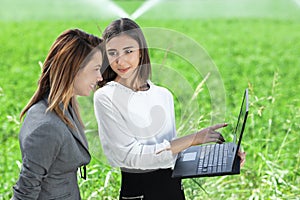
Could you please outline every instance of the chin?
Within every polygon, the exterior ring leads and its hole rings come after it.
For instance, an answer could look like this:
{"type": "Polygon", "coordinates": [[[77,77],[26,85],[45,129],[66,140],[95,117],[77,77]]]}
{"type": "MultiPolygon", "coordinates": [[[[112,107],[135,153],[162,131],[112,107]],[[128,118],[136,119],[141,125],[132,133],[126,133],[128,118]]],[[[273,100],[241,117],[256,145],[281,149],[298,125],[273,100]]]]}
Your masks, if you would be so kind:
{"type": "Polygon", "coordinates": [[[90,94],[90,92],[87,93],[81,96],[89,96],[90,94]]]}
{"type": "Polygon", "coordinates": [[[89,96],[90,94],[90,92],[87,92],[83,93],[77,95],[79,96],[89,96]]]}

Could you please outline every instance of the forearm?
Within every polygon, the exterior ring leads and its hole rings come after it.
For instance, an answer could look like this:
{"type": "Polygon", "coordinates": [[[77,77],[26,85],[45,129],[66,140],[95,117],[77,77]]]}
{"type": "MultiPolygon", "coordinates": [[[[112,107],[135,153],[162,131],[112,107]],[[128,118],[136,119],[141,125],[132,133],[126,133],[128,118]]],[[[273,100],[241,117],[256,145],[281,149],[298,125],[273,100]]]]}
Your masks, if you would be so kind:
{"type": "Polygon", "coordinates": [[[101,140],[104,146],[104,152],[108,159],[110,164],[115,167],[129,168],[134,169],[154,169],[164,167],[171,167],[175,157],[170,150],[170,143],[166,139],[162,142],[151,145],[147,145],[143,144],[137,142],[125,147],[120,145],[119,143],[111,143],[103,142],[105,140],[101,140]]]}
{"type": "Polygon", "coordinates": [[[205,128],[196,133],[181,137],[171,141],[171,145],[170,150],[172,151],[173,155],[175,155],[187,148],[191,146],[207,143],[214,142],[218,143],[222,143],[225,141],[222,135],[218,132],[216,130],[223,127],[227,126],[227,122],[223,124],[217,124],[213,126],[205,128]]]}
{"type": "Polygon", "coordinates": [[[34,163],[29,161],[30,160],[23,159],[22,169],[20,173],[19,178],[17,182],[14,186],[13,189],[13,193],[14,193],[12,198],[13,200],[38,199],[39,194],[41,190],[41,182],[42,178],[46,175],[41,174],[41,171],[45,171],[42,168],[34,163]]]}
{"type": "Polygon", "coordinates": [[[193,134],[192,134],[175,139],[172,142],[171,140],[170,146],[171,144],[170,150],[172,151],[173,155],[175,155],[187,148],[194,145],[194,141],[196,134],[197,133],[193,134]]]}

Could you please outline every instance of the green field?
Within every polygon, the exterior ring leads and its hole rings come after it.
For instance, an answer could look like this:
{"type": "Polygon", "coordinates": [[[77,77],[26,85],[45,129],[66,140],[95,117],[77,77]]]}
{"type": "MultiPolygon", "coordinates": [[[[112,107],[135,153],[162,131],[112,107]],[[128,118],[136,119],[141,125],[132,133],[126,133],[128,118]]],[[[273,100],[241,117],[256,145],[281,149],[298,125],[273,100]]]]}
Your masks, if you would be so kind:
{"type": "MultiPolygon", "coordinates": [[[[242,0],[238,3],[233,0],[221,1],[192,0],[189,5],[180,0],[176,1],[165,0],[152,7],[136,20],[143,27],[154,27],[158,34],[168,30],[184,36],[184,40],[169,37],[174,40],[168,43],[162,36],[158,43],[166,46],[162,49],[155,48],[155,35],[147,35],[150,47],[151,58],[154,64],[153,68],[152,80],[158,84],[168,87],[173,93],[175,98],[176,118],[179,134],[183,135],[212,123],[212,105],[215,100],[211,98],[214,90],[224,92],[225,100],[219,105],[226,108],[226,113],[222,117],[231,125],[223,131],[225,137],[230,138],[229,133],[234,125],[244,89],[249,87],[250,103],[250,113],[242,145],[247,154],[246,163],[240,175],[183,180],[187,199],[209,199],[213,200],[224,199],[249,199],[253,200],[268,199],[300,199],[300,178],[299,174],[300,160],[300,95],[300,82],[298,77],[300,73],[300,6],[297,0],[292,1],[274,0],[250,1],[242,0]],[[192,96],[207,74],[206,65],[218,72],[220,85],[217,89],[209,86],[214,77],[210,75],[204,83],[196,99],[192,101],[192,96]],[[199,63],[194,63],[202,59],[186,55],[198,55],[210,58],[199,63]],[[191,41],[198,45],[196,50],[185,45],[191,41]]],[[[105,10],[106,0],[99,1],[93,0],[86,1],[74,0],[59,1],[55,0],[43,3],[31,0],[21,1],[12,1],[4,0],[0,10],[0,140],[1,155],[0,160],[0,199],[9,199],[12,194],[12,187],[18,178],[21,162],[21,157],[18,140],[18,134],[21,124],[18,119],[19,114],[35,90],[40,71],[39,63],[43,61],[53,41],[63,30],[76,27],[97,35],[118,14],[105,10]]],[[[110,167],[103,156],[97,133],[92,107],[92,96],[79,98],[82,113],[87,129],[87,134],[93,159],[88,167],[88,179],[79,183],[83,199],[117,199],[118,195],[120,176],[119,170],[110,167]]],[[[141,5],[142,1],[120,1],[115,3],[130,14],[141,5]]]]}

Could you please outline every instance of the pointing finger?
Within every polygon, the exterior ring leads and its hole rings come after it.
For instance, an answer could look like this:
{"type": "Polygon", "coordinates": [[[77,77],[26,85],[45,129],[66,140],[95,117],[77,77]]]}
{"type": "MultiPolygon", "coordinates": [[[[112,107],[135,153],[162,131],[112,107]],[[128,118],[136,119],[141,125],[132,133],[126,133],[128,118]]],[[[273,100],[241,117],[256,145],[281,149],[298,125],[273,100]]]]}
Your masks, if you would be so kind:
{"type": "Polygon", "coordinates": [[[223,123],[221,124],[217,124],[210,127],[211,130],[216,130],[220,128],[226,127],[228,124],[227,123],[223,123]]]}

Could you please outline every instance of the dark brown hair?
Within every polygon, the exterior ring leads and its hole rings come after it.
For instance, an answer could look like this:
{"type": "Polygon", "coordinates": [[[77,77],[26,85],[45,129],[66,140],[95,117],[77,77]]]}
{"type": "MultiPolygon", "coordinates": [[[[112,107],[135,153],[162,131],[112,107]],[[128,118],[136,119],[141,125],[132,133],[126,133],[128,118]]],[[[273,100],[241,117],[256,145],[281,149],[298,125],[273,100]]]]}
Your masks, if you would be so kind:
{"type": "Polygon", "coordinates": [[[78,29],[70,29],[61,33],[52,45],[42,67],[42,73],[38,82],[38,87],[34,94],[26,106],[25,106],[20,115],[20,120],[22,118],[32,105],[36,103],[49,93],[48,100],[48,107],[47,111],[54,111],[69,127],[74,127],[64,114],[64,110],[66,110],[69,104],[71,104],[81,124],[83,125],[79,114],[77,101],[73,89],[74,80],[79,70],[84,67],[83,62],[96,47],[102,49],[100,45],[102,43],[102,39],[78,29]],[[63,105],[63,110],[58,106],[63,105]]]}
{"type": "MultiPolygon", "coordinates": [[[[121,18],[110,23],[104,31],[102,35],[104,40],[106,43],[116,36],[125,35],[130,37],[135,40],[139,44],[140,54],[140,60],[136,78],[141,82],[144,83],[148,80],[151,74],[151,67],[149,54],[147,44],[143,33],[138,24],[132,20],[127,18],[121,18]]],[[[107,57],[105,52],[103,60],[102,68],[103,74],[102,73],[103,80],[97,84],[101,87],[106,84],[106,83],[115,79],[117,75],[112,69],[109,64],[107,57]]]]}

